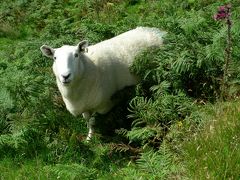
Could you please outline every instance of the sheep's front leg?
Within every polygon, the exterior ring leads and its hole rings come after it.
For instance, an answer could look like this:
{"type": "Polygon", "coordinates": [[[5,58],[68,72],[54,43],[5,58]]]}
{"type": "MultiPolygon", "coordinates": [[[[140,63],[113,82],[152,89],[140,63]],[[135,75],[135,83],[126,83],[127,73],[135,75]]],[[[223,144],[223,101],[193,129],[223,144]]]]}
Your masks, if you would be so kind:
{"type": "Polygon", "coordinates": [[[91,140],[92,136],[94,132],[94,127],[95,121],[94,117],[91,117],[90,113],[86,112],[82,114],[85,120],[86,119],[87,120],[89,131],[86,139],[87,141],[91,140]]]}

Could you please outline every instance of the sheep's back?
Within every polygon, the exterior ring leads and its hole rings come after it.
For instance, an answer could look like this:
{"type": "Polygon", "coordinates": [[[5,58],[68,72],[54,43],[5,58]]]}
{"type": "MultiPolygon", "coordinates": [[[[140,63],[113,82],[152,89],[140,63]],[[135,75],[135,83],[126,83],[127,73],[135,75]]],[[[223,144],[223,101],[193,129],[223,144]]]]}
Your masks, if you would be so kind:
{"type": "Polygon", "coordinates": [[[127,32],[108,40],[103,41],[94,45],[88,47],[88,53],[85,54],[96,65],[99,76],[97,77],[98,81],[98,88],[97,92],[103,101],[109,99],[117,91],[122,89],[127,86],[135,85],[137,82],[137,78],[129,72],[129,68],[137,55],[144,50],[150,47],[162,46],[163,41],[162,37],[166,33],[154,28],[148,28],[140,27],[133,30],[127,32]]]}
{"type": "Polygon", "coordinates": [[[116,63],[123,63],[127,65],[129,67],[132,63],[134,59],[139,53],[148,48],[153,47],[158,47],[162,45],[163,43],[163,36],[167,33],[156,28],[142,27],[138,27],[138,28],[131,30],[108,40],[106,40],[89,47],[90,52],[92,48],[94,54],[92,58],[95,63],[102,63],[98,61],[119,61],[116,63]]]}

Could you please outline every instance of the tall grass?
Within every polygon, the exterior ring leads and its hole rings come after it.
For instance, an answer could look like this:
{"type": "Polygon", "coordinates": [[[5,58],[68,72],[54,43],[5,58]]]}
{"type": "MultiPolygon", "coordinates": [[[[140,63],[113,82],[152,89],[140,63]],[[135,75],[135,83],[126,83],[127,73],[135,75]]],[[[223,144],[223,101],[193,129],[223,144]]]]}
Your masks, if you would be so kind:
{"type": "Polygon", "coordinates": [[[240,102],[232,102],[230,103],[220,103],[206,107],[208,113],[213,114],[204,121],[204,127],[200,129],[200,132],[194,134],[184,146],[184,157],[186,164],[186,169],[188,174],[190,178],[197,179],[240,179],[240,155],[239,151],[240,145],[240,135],[239,131],[240,125],[240,102]]]}

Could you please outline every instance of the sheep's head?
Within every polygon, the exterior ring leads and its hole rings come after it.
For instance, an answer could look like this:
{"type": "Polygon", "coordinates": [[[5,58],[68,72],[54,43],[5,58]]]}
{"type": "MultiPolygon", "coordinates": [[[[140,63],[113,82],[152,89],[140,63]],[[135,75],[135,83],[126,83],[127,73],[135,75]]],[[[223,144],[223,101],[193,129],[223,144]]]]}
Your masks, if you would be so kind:
{"type": "Polygon", "coordinates": [[[56,49],[45,45],[41,46],[41,50],[44,55],[54,60],[53,66],[53,70],[55,75],[57,79],[62,85],[66,86],[70,84],[80,76],[83,70],[83,63],[81,60],[82,55],[87,51],[87,47],[88,45],[87,41],[82,41],[76,46],[66,46],[66,45],[56,49]]]}

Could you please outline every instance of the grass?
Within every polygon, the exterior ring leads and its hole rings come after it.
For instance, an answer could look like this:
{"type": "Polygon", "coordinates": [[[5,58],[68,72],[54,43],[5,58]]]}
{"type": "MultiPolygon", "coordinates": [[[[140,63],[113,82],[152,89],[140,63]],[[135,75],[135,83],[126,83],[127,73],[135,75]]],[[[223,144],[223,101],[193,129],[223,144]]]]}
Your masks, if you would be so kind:
{"type": "Polygon", "coordinates": [[[14,162],[13,159],[3,159],[0,164],[1,175],[1,179],[11,180],[12,179],[48,179],[48,178],[50,175],[42,169],[43,165],[43,162],[39,159],[35,159],[22,162],[14,162]]]}
{"type": "Polygon", "coordinates": [[[240,179],[240,136],[239,132],[240,126],[240,102],[238,101],[236,102],[218,103],[214,105],[209,105],[207,109],[207,113],[213,114],[205,120],[205,124],[203,128],[201,128],[199,132],[195,133],[184,146],[184,156],[186,163],[186,168],[188,173],[191,178],[196,179],[240,179]]]}
{"type": "Polygon", "coordinates": [[[66,164],[47,165],[41,159],[35,158],[37,159],[26,160],[22,162],[13,162],[12,159],[3,159],[0,165],[1,174],[0,178],[6,180],[13,180],[11,179],[20,180],[24,180],[45,179],[62,179],[66,180],[81,179],[91,179],[96,176],[96,170],[89,169],[84,166],[83,165],[74,163],[66,164]]]}

